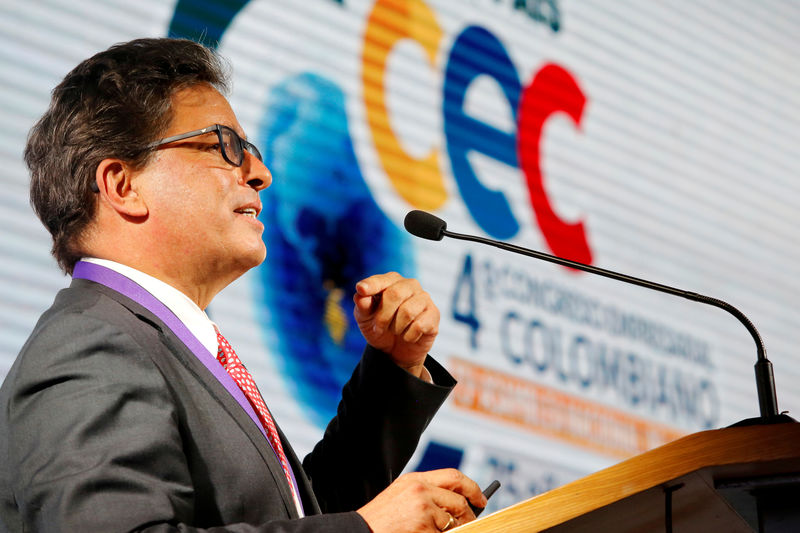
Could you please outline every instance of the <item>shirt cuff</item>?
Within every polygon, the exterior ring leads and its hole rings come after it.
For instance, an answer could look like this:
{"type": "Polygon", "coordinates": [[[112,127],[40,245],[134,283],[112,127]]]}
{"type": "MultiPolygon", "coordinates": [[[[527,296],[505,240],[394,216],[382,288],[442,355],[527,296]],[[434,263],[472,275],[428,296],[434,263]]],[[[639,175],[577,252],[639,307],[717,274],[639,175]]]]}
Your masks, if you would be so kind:
{"type": "Polygon", "coordinates": [[[419,379],[429,384],[433,384],[433,379],[428,369],[424,366],[422,368],[421,376],[420,374],[419,379]]]}

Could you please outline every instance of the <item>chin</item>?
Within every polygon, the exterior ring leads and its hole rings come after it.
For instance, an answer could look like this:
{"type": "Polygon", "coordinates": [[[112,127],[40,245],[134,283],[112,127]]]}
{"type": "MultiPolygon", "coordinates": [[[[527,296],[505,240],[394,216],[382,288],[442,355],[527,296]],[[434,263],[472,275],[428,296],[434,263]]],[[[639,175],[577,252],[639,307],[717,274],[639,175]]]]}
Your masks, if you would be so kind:
{"type": "Polygon", "coordinates": [[[266,256],[266,246],[261,242],[259,246],[251,250],[246,254],[246,259],[242,262],[246,263],[247,270],[254,268],[260,265],[265,260],[266,256]]]}
{"type": "Polygon", "coordinates": [[[224,264],[230,270],[229,274],[237,278],[252,269],[260,265],[264,260],[266,256],[266,244],[261,240],[260,236],[256,239],[250,237],[246,239],[240,239],[236,243],[232,243],[223,250],[224,258],[221,258],[220,267],[225,269],[224,264]]]}

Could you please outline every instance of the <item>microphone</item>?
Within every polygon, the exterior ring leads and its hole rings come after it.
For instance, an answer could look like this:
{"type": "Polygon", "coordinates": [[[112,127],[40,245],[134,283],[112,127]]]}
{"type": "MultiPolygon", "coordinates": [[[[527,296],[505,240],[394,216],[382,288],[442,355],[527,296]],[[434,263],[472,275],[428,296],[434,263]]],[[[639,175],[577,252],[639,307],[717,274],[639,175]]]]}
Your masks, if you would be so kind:
{"type": "Polygon", "coordinates": [[[761,417],[740,421],[734,426],[791,422],[797,422],[787,415],[779,413],[778,409],[772,363],[767,359],[765,346],[759,333],[750,320],[738,309],[725,301],[693,292],[687,291],[609,270],[562,258],[534,250],[482,237],[451,232],[447,230],[447,222],[425,211],[413,210],[406,215],[404,222],[405,229],[413,235],[425,239],[438,241],[446,237],[489,245],[497,248],[613,279],[627,283],[677,296],[723,309],[738,319],[750,333],[756,345],[757,351],[757,361],[755,365],[756,384],[761,417]]]}

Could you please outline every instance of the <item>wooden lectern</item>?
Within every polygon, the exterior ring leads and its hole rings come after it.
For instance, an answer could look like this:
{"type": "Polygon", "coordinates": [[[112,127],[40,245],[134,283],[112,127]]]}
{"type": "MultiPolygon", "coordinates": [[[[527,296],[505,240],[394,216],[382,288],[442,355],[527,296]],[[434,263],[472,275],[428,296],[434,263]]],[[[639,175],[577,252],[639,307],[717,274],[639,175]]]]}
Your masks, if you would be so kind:
{"type": "Polygon", "coordinates": [[[588,476],[455,529],[456,533],[529,533],[545,531],[549,533],[605,532],[622,533],[705,533],[800,532],[800,423],[791,423],[737,427],[705,431],[687,436],[588,476]]]}

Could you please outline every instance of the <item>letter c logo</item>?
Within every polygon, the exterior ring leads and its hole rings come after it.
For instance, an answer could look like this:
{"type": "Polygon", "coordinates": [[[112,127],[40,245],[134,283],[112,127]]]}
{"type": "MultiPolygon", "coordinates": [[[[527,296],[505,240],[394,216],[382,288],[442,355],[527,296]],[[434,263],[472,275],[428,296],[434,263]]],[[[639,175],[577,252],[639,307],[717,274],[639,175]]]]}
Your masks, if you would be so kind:
{"type": "Polygon", "coordinates": [[[557,256],[587,264],[592,263],[592,255],[587,240],[583,222],[569,224],[560,219],[553,209],[544,187],[541,165],[541,150],[542,130],[545,122],[553,114],[560,111],[566,112],[579,127],[586,98],[569,72],[554,64],[547,64],[538,71],[530,85],[523,92],[520,103],[518,117],[518,154],[520,166],[527,180],[531,204],[544,237],[549,247],[557,256]]]}
{"type": "Polygon", "coordinates": [[[385,73],[388,56],[395,44],[402,39],[409,38],[419,43],[425,50],[429,62],[434,68],[438,46],[442,38],[443,32],[430,8],[421,0],[378,0],[369,15],[365,32],[362,62],[362,79],[368,124],[381,164],[399,195],[412,205],[422,210],[435,210],[448,199],[444,179],[440,170],[439,150],[434,150],[426,157],[419,159],[412,157],[403,149],[391,128],[385,97],[385,73]]]}

